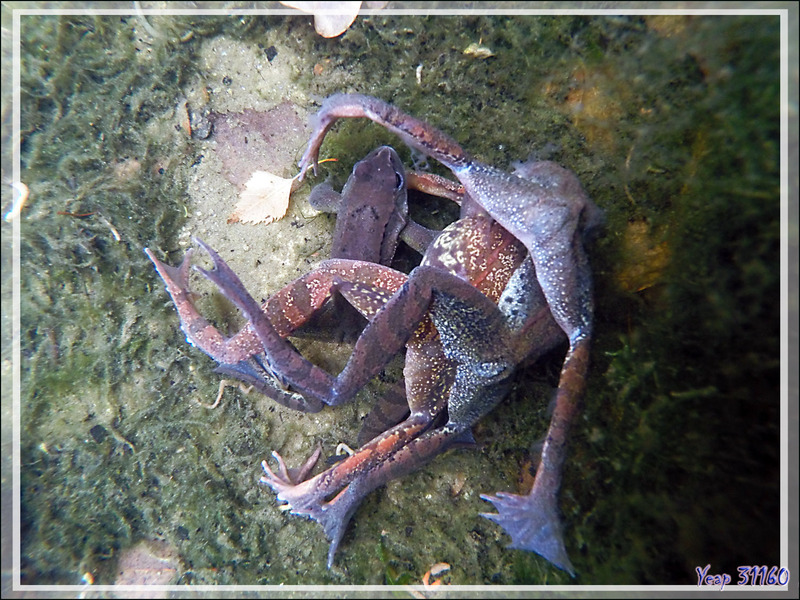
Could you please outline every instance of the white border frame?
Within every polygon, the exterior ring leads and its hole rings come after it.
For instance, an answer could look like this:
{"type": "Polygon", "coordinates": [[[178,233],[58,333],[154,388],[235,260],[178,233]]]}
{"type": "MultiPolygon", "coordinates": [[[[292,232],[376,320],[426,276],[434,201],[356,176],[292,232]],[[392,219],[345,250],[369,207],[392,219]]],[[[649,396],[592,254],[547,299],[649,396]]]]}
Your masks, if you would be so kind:
{"type": "MultiPolygon", "coordinates": [[[[728,592],[761,593],[777,593],[797,590],[797,555],[790,556],[789,491],[797,489],[796,454],[794,479],[790,481],[789,462],[789,334],[791,325],[789,311],[789,225],[790,219],[789,140],[789,9],[763,8],[642,9],[622,7],[618,9],[464,9],[361,9],[360,15],[386,14],[393,15],[442,15],[463,14],[486,15],[492,14],[533,16],[540,15],[780,15],[781,73],[780,95],[781,101],[781,175],[781,235],[780,258],[781,286],[781,319],[780,501],[781,507],[780,566],[795,567],[788,586],[726,586],[728,592]]],[[[399,592],[403,587],[382,585],[192,585],[126,586],[104,585],[21,585],[20,580],[21,507],[20,470],[21,392],[20,383],[20,255],[21,219],[12,219],[13,234],[12,274],[13,296],[12,338],[13,380],[13,442],[12,465],[13,474],[12,539],[13,563],[12,592],[41,593],[57,592],[81,594],[99,592],[177,592],[181,595],[209,592],[265,592],[296,595],[327,593],[363,592],[371,597],[370,592],[399,592]]],[[[106,9],[40,9],[12,8],[13,20],[13,113],[13,151],[12,182],[20,182],[20,83],[21,17],[31,15],[252,15],[297,15],[297,11],[289,9],[106,9]]],[[[649,596],[691,592],[695,595],[717,593],[719,589],[692,585],[660,586],[603,586],[581,585],[533,586],[502,585],[494,586],[453,585],[427,589],[421,586],[405,586],[428,595],[449,596],[470,592],[477,597],[485,597],[487,592],[498,592],[505,596],[529,592],[561,594],[565,592],[582,592],[619,597],[621,592],[629,592],[637,596],[644,592],[649,596]]],[[[794,521],[794,550],[797,550],[797,517],[794,521]]],[[[792,310],[797,310],[796,295],[792,310]]],[[[3,529],[8,529],[4,518],[3,529]]]]}

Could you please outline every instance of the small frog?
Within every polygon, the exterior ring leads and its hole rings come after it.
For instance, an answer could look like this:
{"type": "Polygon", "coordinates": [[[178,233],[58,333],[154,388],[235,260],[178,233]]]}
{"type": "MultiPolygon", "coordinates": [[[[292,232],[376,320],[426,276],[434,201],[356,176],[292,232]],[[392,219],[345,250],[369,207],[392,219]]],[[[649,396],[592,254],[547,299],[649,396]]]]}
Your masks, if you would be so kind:
{"type": "Polygon", "coordinates": [[[394,149],[388,146],[383,146],[374,150],[356,164],[341,193],[337,194],[327,182],[316,186],[309,197],[309,203],[318,210],[336,213],[337,217],[331,251],[331,258],[343,258],[373,262],[389,265],[394,257],[400,235],[408,221],[408,207],[405,171],[401,161],[394,149]]]}
{"type": "Polygon", "coordinates": [[[421,254],[440,232],[428,229],[408,218],[408,189],[418,190],[427,194],[447,198],[460,205],[464,195],[463,187],[445,178],[430,173],[406,172],[397,152],[389,146],[380,146],[355,165],[340,195],[327,182],[316,186],[309,195],[309,203],[318,210],[337,214],[330,257],[375,262],[389,267],[401,240],[421,254]]]}
{"type": "MultiPolygon", "coordinates": [[[[331,250],[331,258],[342,258],[375,262],[389,266],[395,254],[401,233],[408,223],[408,208],[405,172],[402,162],[393,148],[382,146],[374,150],[355,165],[340,195],[326,182],[314,187],[309,197],[309,204],[318,210],[337,214],[331,250]]],[[[337,341],[354,342],[367,321],[337,293],[321,312],[295,335],[337,341]]]]}

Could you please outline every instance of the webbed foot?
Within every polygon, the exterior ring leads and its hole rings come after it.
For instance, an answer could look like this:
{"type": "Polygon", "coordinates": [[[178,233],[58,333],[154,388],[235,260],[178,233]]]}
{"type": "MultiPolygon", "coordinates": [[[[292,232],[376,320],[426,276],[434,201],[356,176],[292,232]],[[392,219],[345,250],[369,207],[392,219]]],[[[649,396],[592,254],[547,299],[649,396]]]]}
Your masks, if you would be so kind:
{"type": "Polygon", "coordinates": [[[364,497],[372,488],[362,490],[359,481],[352,482],[330,501],[325,501],[321,488],[323,473],[311,479],[305,479],[321,453],[322,449],[318,448],[297,472],[287,468],[281,456],[276,452],[271,453],[278,463],[279,474],[274,473],[264,460],[261,464],[265,474],[260,481],[269,486],[277,493],[277,501],[286,503],[280,509],[289,510],[293,514],[313,519],[321,525],[330,542],[326,567],[331,568],[335,554],[351,517],[364,497]]]}
{"type": "Polygon", "coordinates": [[[568,572],[571,576],[575,576],[574,569],[567,555],[563,539],[563,526],[557,511],[556,495],[548,493],[542,494],[534,487],[530,494],[524,496],[499,491],[495,496],[481,494],[482,499],[491,502],[499,513],[481,513],[482,516],[499,524],[512,538],[512,543],[507,547],[536,552],[559,568],[568,572]]]}
{"type": "Polygon", "coordinates": [[[221,364],[234,364],[260,351],[260,346],[257,339],[244,330],[232,338],[226,338],[199,313],[194,304],[196,294],[189,289],[189,275],[194,249],[188,249],[179,267],[173,267],[161,262],[149,248],[145,248],[145,253],[153,263],[176,307],[180,320],[180,324],[188,342],[201,350],[221,364]]]}
{"type": "Polygon", "coordinates": [[[317,412],[322,409],[323,403],[315,397],[305,397],[288,389],[287,383],[281,376],[280,371],[272,368],[270,355],[265,353],[266,348],[254,330],[256,326],[251,315],[248,325],[231,337],[226,337],[201,315],[194,303],[195,293],[189,289],[189,272],[192,267],[215,284],[223,294],[241,307],[247,299],[252,313],[258,313],[260,328],[266,332],[262,337],[266,337],[280,350],[293,347],[279,335],[262,313],[262,309],[251,298],[236,275],[214,250],[200,240],[195,239],[196,243],[209,254],[214,267],[210,272],[191,265],[194,249],[189,249],[179,267],[172,267],[158,260],[152,251],[145,247],[145,252],[153,263],[173,301],[179,315],[181,327],[189,343],[205,353],[219,364],[217,371],[254,385],[260,391],[283,405],[293,409],[309,412],[317,412]]]}

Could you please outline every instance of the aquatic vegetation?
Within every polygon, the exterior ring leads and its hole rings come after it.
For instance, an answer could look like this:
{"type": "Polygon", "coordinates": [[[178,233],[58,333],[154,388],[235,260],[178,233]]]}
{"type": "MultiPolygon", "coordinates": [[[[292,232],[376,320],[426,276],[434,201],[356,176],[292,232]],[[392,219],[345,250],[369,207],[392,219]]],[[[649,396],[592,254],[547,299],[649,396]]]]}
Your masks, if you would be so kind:
{"type": "MultiPolygon", "coordinates": [[[[141,249],[146,245],[179,255],[178,233],[192,208],[185,191],[203,147],[182,130],[174,109],[189,77],[203,69],[195,62],[204,42],[228,35],[265,57],[296,55],[290,82],[306,91],[304,102],[346,89],[387,97],[448,132],[486,162],[504,166],[533,154],[571,166],[606,213],[606,234],[592,250],[598,322],[583,418],[574,429],[573,453],[565,468],[562,507],[572,553],[582,564],[579,583],[687,583],[697,566],[777,562],[778,462],[779,217],[778,18],[753,16],[694,17],[669,30],[647,18],[457,16],[441,19],[384,15],[356,21],[343,37],[328,41],[286,19],[147,16],[153,37],[136,17],[25,17],[23,34],[22,179],[31,191],[22,218],[22,524],[23,582],[76,583],[90,570],[96,582],[113,582],[119,552],[159,530],[180,551],[186,583],[379,583],[384,566],[374,549],[382,530],[369,523],[356,523],[346,540],[357,552],[337,571],[325,572],[314,524],[288,522],[256,484],[267,449],[302,438],[312,419],[276,410],[229,389],[214,412],[196,405],[216,398],[219,382],[169,323],[175,318],[141,249]],[[617,265],[630,263],[622,234],[630,222],[645,222],[669,250],[669,263],[652,270],[646,291],[619,288],[617,265]],[[575,121],[575,69],[582,63],[588,84],[614,101],[575,121]],[[477,38],[496,55],[481,61],[461,53],[477,38]]],[[[478,491],[515,485],[516,470],[490,467],[522,460],[530,445],[523,433],[546,422],[546,399],[559,367],[556,359],[546,375],[523,375],[508,400],[476,429],[482,452],[456,451],[404,481],[403,489],[389,485],[366,508],[387,525],[386,547],[417,580],[439,559],[455,565],[461,583],[565,582],[561,574],[504,550],[491,523],[481,523],[478,491]],[[426,489],[450,489],[456,469],[466,480],[457,498],[426,489]],[[541,412],[519,418],[534,392],[543,398],[541,412]],[[425,501],[425,520],[406,509],[425,501]]],[[[340,184],[358,158],[392,137],[356,123],[341,127],[327,142],[340,161],[327,170],[340,184]]],[[[354,436],[368,401],[345,409],[319,438],[327,444],[354,436]]],[[[236,96],[221,74],[213,70],[212,97],[236,96]]],[[[311,222],[290,212],[300,244],[311,222]]],[[[311,240],[301,269],[315,261],[311,240]]],[[[290,449],[302,456],[314,441],[290,449]]]]}

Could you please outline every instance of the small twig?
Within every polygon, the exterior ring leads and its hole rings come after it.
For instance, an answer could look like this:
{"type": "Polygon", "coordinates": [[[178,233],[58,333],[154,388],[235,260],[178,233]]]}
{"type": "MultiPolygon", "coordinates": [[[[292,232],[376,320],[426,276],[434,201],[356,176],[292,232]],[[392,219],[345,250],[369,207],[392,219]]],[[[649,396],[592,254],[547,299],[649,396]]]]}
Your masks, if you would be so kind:
{"type": "Polygon", "coordinates": [[[201,402],[195,398],[191,399],[200,406],[209,409],[215,409],[220,404],[224,391],[226,387],[238,387],[239,390],[245,394],[248,394],[253,388],[253,386],[246,386],[241,382],[223,379],[220,382],[218,394],[213,404],[208,404],[201,402]]]}

